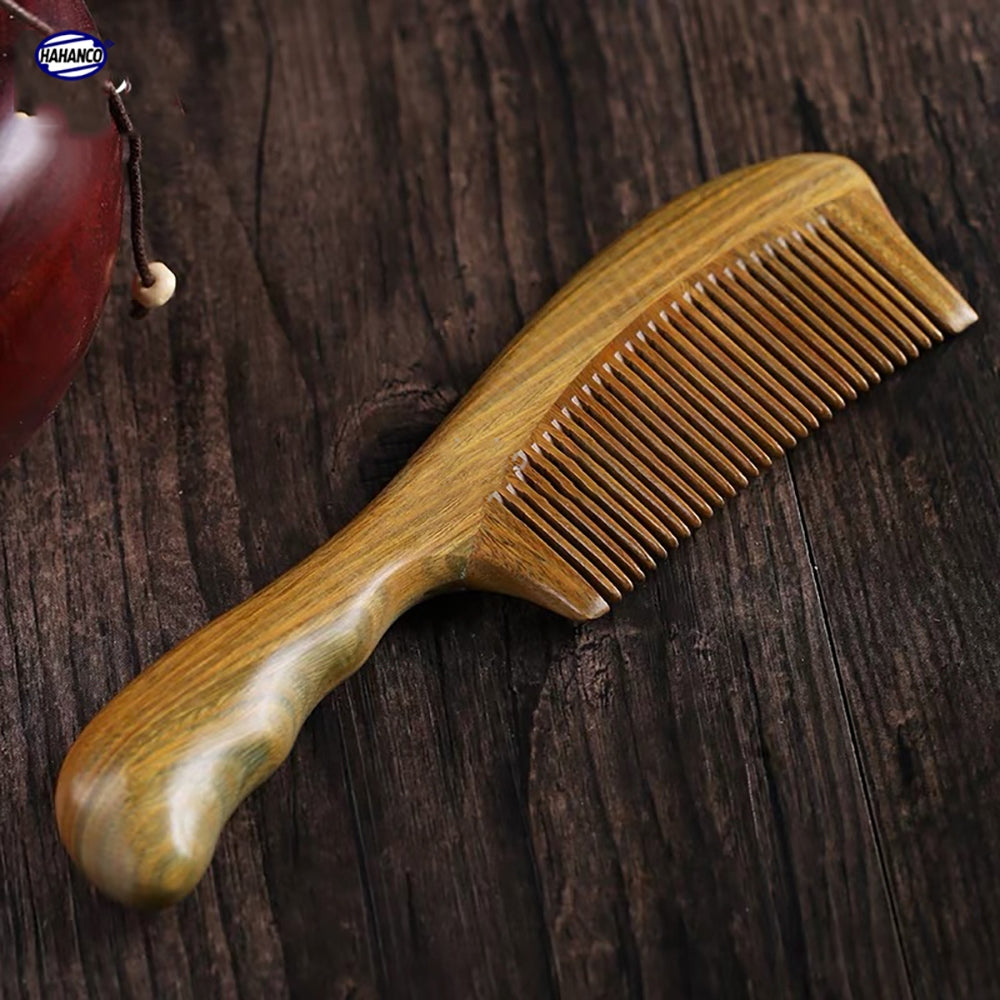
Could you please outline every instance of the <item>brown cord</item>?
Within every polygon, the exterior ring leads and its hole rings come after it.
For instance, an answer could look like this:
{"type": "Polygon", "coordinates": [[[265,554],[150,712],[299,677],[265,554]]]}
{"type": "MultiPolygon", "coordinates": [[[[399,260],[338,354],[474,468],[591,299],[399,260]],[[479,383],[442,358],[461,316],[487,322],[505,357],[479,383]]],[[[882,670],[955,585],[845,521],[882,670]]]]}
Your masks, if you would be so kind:
{"type": "Polygon", "coordinates": [[[13,0],[0,0],[0,6],[8,10],[12,15],[17,17],[36,30],[45,35],[51,35],[55,33],[56,29],[40,18],[13,0]]]}
{"type": "MultiPolygon", "coordinates": [[[[150,269],[145,237],[144,216],[144,200],[140,165],[142,152],[142,141],[132,122],[119,92],[111,81],[105,81],[104,88],[107,95],[110,115],[118,131],[127,141],[129,150],[128,167],[128,177],[130,212],[130,233],[133,258],[141,284],[145,287],[151,287],[156,281],[150,269]]],[[[13,0],[0,0],[0,6],[36,30],[46,35],[54,34],[56,29],[13,0]]],[[[132,313],[133,317],[140,318],[148,311],[135,303],[132,313]]]]}
{"type": "Polygon", "coordinates": [[[120,94],[109,80],[105,85],[111,117],[120,134],[126,138],[129,148],[128,172],[130,207],[130,231],[132,250],[137,273],[143,286],[151,287],[156,281],[150,270],[144,230],[144,199],[141,172],[142,141],[131,120],[120,94]]]}

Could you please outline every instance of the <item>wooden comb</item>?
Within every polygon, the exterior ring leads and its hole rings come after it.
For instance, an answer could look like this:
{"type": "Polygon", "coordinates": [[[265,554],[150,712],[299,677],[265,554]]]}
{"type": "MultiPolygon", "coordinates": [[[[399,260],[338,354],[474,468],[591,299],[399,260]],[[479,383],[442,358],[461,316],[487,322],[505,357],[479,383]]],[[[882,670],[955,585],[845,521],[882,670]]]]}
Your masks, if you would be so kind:
{"type": "Polygon", "coordinates": [[[55,796],[61,838],[80,867],[104,892],[126,903],[162,906],[191,891],[211,860],[220,830],[237,805],[285,759],[305,718],[321,698],[362,664],[391,623],[405,610],[436,591],[473,587],[524,597],[578,621],[600,616],[736,491],[858,393],[977,317],[970,307],[897,228],[866,173],[848,159],[801,154],[718,177],[652,214],[587,265],[522,331],[388,487],[339,534],[277,581],[187,639],[138,676],[86,728],[66,757],[55,796]]]}

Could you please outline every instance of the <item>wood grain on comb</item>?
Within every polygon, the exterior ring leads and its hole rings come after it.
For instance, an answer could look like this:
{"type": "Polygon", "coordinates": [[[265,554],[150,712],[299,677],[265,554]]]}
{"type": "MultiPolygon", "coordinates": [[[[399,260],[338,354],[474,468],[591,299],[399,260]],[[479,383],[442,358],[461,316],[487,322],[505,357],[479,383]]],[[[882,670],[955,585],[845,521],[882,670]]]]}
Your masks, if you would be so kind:
{"type": "Polygon", "coordinates": [[[279,579],[175,647],[139,676],[88,725],[66,757],[57,787],[56,808],[62,840],[81,867],[106,893],[127,902],[161,906],[190,892],[210,862],[219,831],[238,804],[283,761],[308,713],[329,690],[359,667],[398,615],[430,594],[454,588],[479,588],[520,596],[577,620],[601,615],[736,491],[848,401],[975,316],[961,297],[895,226],[872,183],[858,166],[838,156],[808,155],[779,159],[718,178],[658,209],[594,259],[532,319],[389,486],[335,537],[279,579]]]}
{"type": "Polygon", "coordinates": [[[780,232],[758,235],[672,288],[653,316],[619,334],[569,386],[511,464],[506,483],[490,498],[519,522],[534,544],[540,544],[606,602],[619,601],[668,552],[780,455],[854,398],[946,335],[927,305],[911,295],[877,259],[878,247],[864,247],[863,236],[817,212],[780,232]]]}

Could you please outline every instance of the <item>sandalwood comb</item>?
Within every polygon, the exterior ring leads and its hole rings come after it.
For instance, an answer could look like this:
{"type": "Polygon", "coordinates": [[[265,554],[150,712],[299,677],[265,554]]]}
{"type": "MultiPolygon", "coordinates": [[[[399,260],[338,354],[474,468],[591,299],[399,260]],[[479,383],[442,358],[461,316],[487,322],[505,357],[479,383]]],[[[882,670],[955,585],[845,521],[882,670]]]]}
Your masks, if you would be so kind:
{"type": "Polygon", "coordinates": [[[976,318],[972,309],[896,227],[873,184],[856,164],[834,155],[801,155],[770,161],[711,181],[656,211],[593,260],[533,318],[390,485],[332,540],[269,586],[184,641],[136,678],[86,728],[66,757],[55,796],[61,838],[80,867],[101,890],[126,903],[162,906],[191,891],[210,862],[220,830],[239,803],[285,759],[305,718],[320,699],[364,662],[388,626],[406,609],[432,593],[455,588],[479,588],[524,597],[573,619],[597,618],[644,577],[654,563],[781,454],[860,392],[976,318]]]}

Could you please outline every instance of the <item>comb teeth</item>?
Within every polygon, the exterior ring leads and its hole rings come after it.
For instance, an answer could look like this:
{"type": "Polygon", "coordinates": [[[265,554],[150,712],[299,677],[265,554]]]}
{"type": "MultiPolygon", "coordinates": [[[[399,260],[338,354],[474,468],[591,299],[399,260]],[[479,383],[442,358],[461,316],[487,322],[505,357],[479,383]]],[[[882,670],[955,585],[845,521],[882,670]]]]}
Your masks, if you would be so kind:
{"type": "Polygon", "coordinates": [[[503,487],[490,498],[609,604],[619,599],[664,555],[777,458],[853,398],[945,337],[930,309],[880,261],[880,253],[846,222],[817,213],[779,233],[766,233],[712,261],[699,275],[675,285],[637,327],[622,332],[570,385],[524,450],[516,454],[503,487]]]}

